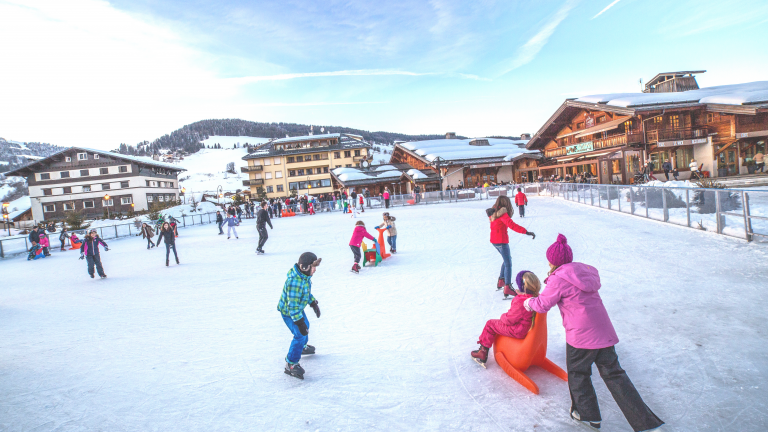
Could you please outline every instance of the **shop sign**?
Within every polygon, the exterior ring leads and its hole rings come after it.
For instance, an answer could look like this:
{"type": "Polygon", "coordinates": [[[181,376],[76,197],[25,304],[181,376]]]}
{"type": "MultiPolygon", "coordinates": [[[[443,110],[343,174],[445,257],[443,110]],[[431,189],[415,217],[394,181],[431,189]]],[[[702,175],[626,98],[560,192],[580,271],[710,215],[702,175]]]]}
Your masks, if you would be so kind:
{"type": "Polygon", "coordinates": [[[595,126],[595,117],[592,115],[587,115],[585,118],[585,128],[589,128],[595,126]]]}
{"type": "Polygon", "coordinates": [[[708,138],[697,138],[699,139],[686,140],[672,141],[658,142],[656,147],[673,147],[686,145],[705,144],[708,142],[708,138]]]}
{"type": "Polygon", "coordinates": [[[589,141],[581,143],[573,145],[566,146],[566,155],[569,155],[582,153],[592,151],[594,150],[593,141],[589,141]]]}
{"type": "Polygon", "coordinates": [[[762,130],[764,131],[745,132],[736,134],[738,138],[747,138],[754,137],[767,136],[768,134],[768,130],[762,130]]]}

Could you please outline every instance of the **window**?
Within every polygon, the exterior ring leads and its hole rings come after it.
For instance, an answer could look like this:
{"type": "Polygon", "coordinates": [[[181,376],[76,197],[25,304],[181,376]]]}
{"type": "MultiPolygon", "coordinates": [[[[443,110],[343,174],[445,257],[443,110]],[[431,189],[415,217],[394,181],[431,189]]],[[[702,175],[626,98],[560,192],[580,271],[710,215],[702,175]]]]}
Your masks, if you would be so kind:
{"type": "Polygon", "coordinates": [[[663,122],[663,116],[659,115],[661,116],[654,117],[653,122],[655,124],[659,124],[663,122]]]}
{"type": "Polygon", "coordinates": [[[113,199],[108,199],[110,200],[102,200],[102,206],[105,207],[109,207],[113,206],[113,199]]]}
{"type": "Polygon", "coordinates": [[[89,176],[89,170],[85,169],[84,170],[80,170],[80,175],[81,177],[85,176],[89,176]]]}
{"type": "Polygon", "coordinates": [[[577,130],[582,129],[584,128],[585,124],[584,122],[579,122],[578,124],[577,122],[576,128],[577,130]]]}
{"type": "Polygon", "coordinates": [[[604,115],[602,115],[597,117],[596,122],[597,124],[604,123],[606,120],[606,116],[604,115]]]}
{"type": "Polygon", "coordinates": [[[158,187],[165,187],[166,183],[167,182],[158,182],[158,187]]]}
{"type": "Polygon", "coordinates": [[[158,201],[161,202],[165,201],[164,200],[164,199],[163,195],[159,195],[158,197],[158,201]]]}
{"type": "Polygon", "coordinates": [[[341,168],[341,165],[336,165],[335,168],[341,168]]]}
{"type": "Polygon", "coordinates": [[[277,157],[275,157],[274,160],[274,165],[280,165],[281,163],[281,158],[277,157]]]}
{"type": "Polygon", "coordinates": [[[86,185],[82,186],[82,192],[91,192],[91,186],[89,185],[86,185]]]}
{"type": "Polygon", "coordinates": [[[71,162],[71,157],[65,157],[65,162],[71,162]]]}
{"type": "Polygon", "coordinates": [[[43,193],[45,196],[49,196],[52,195],[52,189],[43,189],[43,193]]]}
{"type": "Polygon", "coordinates": [[[78,160],[86,160],[88,159],[87,154],[88,153],[79,153],[77,154],[78,160]]]}
{"type": "Polygon", "coordinates": [[[296,175],[296,171],[294,170],[289,170],[289,174],[287,174],[291,177],[297,176],[296,175]]]}
{"type": "Polygon", "coordinates": [[[287,157],[287,163],[293,163],[294,161],[294,157],[287,157]]]}
{"type": "Polygon", "coordinates": [[[284,190],[283,185],[277,185],[277,192],[283,192],[284,190]]]}
{"type": "Polygon", "coordinates": [[[305,155],[304,158],[305,161],[308,161],[312,160],[312,156],[310,155],[305,155]]]}
{"type": "Polygon", "coordinates": [[[265,179],[272,179],[272,173],[270,172],[266,172],[265,175],[265,179]]]}
{"type": "Polygon", "coordinates": [[[66,194],[71,194],[72,192],[72,188],[70,187],[63,187],[63,193],[66,194]]]}
{"type": "Polygon", "coordinates": [[[712,123],[717,121],[719,116],[718,115],[717,113],[707,113],[707,123],[712,123]]]}
{"type": "Polygon", "coordinates": [[[132,197],[122,197],[121,200],[121,205],[128,205],[132,203],[132,197]]]}
{"type": "Polygon", "coordinates": [[[329,172],[329,168],[327,167],[323,167],[323,173],[327,173],[329,172]]]}
{"type": "Polygon", "coordinates": [[[119,166],[118,168],[120,173],[127,173],[128,171],[128,166],[119,166]]]}
{"type": "Polygon", "coordinates": [[[40,180],[50,180],[50,173],[41,173],[40,176],[40,180]]]}
{"type": "Polygon", "coordinates": [[[94,154],[94,159],[99,159],[100,157],[100,155],[98,154],[94,154]]]}
{"type": "Polygon", "coordinates": [[[48,205],[44,205],[43,208],[44,212],[54,212],[55,210],[55,205],[53,204],[46,204],[48,205]]]}
{"type": "Polygon", "coordinates": [[[268,158],[263,160],[263,165],[267,166],[271,165],[271,160],[268,158]]]}
{"type": "Polygon", "coordinates": [[[58,174],[60,174],[60,178],[69,178],[70,176],[70,175],[69,171],[63,171],[58,174]]]}
{"type": "Polygon", "coordinates": [[[329,179],[325,179],[321,180],[321,186],[324,187],[330,187],[331,185],[331,180],[329,179]]]}
{"type": "Polygon", "coordinates": [[[688,169],[689,167],[690,160],[694,158],[693,153],[693,147],[679,147],[675,152],[675,165],[678,170],[688,169]]]}
{"type": "Polygon", "coordinates": [[[307,189],[308,184],[309,183],[305,181],[301,181],[300,183],[299,181],[299,189],[307,189]]]}
{"type": "Polygon", "coordinates": [[[278,178],[282,178],[282,171],[275,171],[275,176],[276,180],[278,178]]]}
{"type": "Polygon", "coordinates": [[[350,164],[346,164],[345,167],[349,167],[348,168],[353,166],[350,164]]]}
{"type": "Polygon", "coordinates": [[[351,157],[351,151],[344,151],[344,157],[346,158],[351,157]]]}
{"type": "Polygon", "coordinates": [[[266,186],[266,192],[269,193],[273,193],[273,186],[266,186]]]}
{"type": "Polygon", "coordinates": [[[94,208],[95,206],[93,201],[84,201],[83,204],[84,208],[94,208]]]}
{"type": "Polygon", "coordinates": [[[71,203],[63,203],[63,207],[64,211],[70,211],[74,210],[74,205],[71,203]]]}
{"type": "Polygon", "coordinates": [[[254,176],[255,179],[260,179],[262,178],[262,174],[260,173],[256,173],[254,176]]]}
{"type": "Polygon", "coordinates": [[[321,155],[320,154],[316,154],[314,155],[313,156],[313,160],[319,160],[321,159],[321,155]]]}
{"type": "Polygon", "coordinates": [[[355,156],[359,156],[361,155],[360,150],[355,150],[354,153],[355,156]]]}
{"type": "Polygon", "coordinates": [[[334,152],[334,158],[340,158],[341,156],[340,157],[340,152],[334,152]]]}
{"type": "Polygon", "coordinates": [[[107,175],[109,173],[108,168],[100,168],[100,175],[107,175]]]}
{"type": "Polygon", "coordinates": [[[289,183],[289,190],[298,190],[298,183],[296,182],[293,182],[289,183]]]}
{"type": "Polygon", "coordinates": [[[106,184],[102,184],[102,190],[107,190],[111,189],[109,183],[104,183],[106,184]]]}
{"type": "Polygon", "coordinates": [[[122,181],[124,182],[120,182],[120,187],[123,188],[128,188],[129,186],[129,182],[127,181],[122,181]]]}
{"type": "Polygon", "coordinates": [[[149,203],[153,202],[154,198],[152,195],[147,195],[147,200],[149,203]]]}
{"type": "Polygon", "coordinates": [[[304,175],[304,169],[298,169],[297,171],[297,175],[300,175],[298,176],[304,175]]]}
{"type": "Polygon", "coordinates": [[[675,129],[679,128],[680,126],[680,120],[678,115],[671,115],[669,118],[669,122],[671,127],[675,129]]]}

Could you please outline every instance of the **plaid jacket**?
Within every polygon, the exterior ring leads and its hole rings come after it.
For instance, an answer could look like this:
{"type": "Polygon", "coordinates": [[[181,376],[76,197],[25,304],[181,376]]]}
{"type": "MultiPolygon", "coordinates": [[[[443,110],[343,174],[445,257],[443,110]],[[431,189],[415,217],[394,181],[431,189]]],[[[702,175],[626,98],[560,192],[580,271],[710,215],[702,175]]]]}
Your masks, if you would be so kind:
{"type": "Polygon", "coordinates": [[[311,293],[311,276],[307,276],[300,272],[297,263],[293,268],[288,272],[287,277],[277,309],[282,314],[291,318],[294,322],[304,318],[303,309],[309,304],[316,300],[311,293]]]}

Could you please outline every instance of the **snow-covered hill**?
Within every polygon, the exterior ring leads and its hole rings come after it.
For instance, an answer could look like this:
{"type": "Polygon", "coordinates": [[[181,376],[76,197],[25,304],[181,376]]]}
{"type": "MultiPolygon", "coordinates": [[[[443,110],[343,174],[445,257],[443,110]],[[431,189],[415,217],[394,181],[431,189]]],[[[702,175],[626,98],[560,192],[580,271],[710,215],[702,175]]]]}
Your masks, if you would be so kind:
{"type": "Polygon", "coordinates": [[[224,192],[234,192],[238,189],[246,189],[241,182],[248,179],[248,175],[240,172],[240,167],[247,164],[241,158],[247,154],[246,148],[203,149],[185,158],[178,165],[188,170],[179,174],[179,185],[185,189],[188,196],[193,193],[197,196],[204,192],[215,193],[218,186],[222,186],[224,192]],[[227,173],[226,168],[229,162],[235,162],[235,174],[227,173]]]}
{"type": "Polygon", "coordinates": [[[219,144],[223,148],[234,148],[235,144],[238,147],[244,147],[248,144],[255,145],[268,142],[270,138],[266,138],[243,136],[212,136],[207,139],[202,141],[206,148],[215,144],[219,144]]]}

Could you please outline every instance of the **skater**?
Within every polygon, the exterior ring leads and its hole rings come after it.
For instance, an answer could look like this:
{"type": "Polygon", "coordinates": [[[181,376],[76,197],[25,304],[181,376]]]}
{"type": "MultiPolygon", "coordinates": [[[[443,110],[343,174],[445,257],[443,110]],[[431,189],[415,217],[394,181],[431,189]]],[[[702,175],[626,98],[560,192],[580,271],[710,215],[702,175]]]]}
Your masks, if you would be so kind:
{"type": "Polygon", "coordinates": [[[156,246],[156,244],[151,240],[154,236],[154,232],[151,226],[146,223],[143,223],[141,229],[141,233],[142,237],[147,239],[147,248],[148,250],[156,246]]]}
{"type": "Polygon", "coordinates": [[[524,301],[529,298],[538,296],[541,287],[540,282],[534,273],[525,270],[518,273],[516,279],[518,295],[512,299],[509,311],[497,319],[492,319],[487,321],[478,341],[480,345],[479,349],[471,352],[471,357],[484,367],[488,357],[488,353],[497,335],[501,335],[520,339],[524,339],[532,325],[533,313],[524,307],[524,301]]]}
{"type": "Polygon", "coordinates": [[[490,241],[503,258],[500,274],[497,284],[497,290],[503,287],[505,300],[510,295],[514,296],[515,292],[511,287],[511,279],[512,263],[507,228],[519,233],[531,236],[535,240],[535,234],[518,225],[512,221],[510,216],[513,212],[512,204],[508,197],[500,195],[491,209],[485,210],[491,223],[491,230],[490,241]]]}
{"type": "Polygon", "coordinates": [[[43,252],[43,254],[47,257],[51,256],[49,249],[50,244],[48,236],[45,231],[46,230],[42,230],[40,233],[40,241],[39,243],[42,248],[43,252]]]}
{"type": "Polygon", "coordinates": [[[364,196],[361,194],[358,196],[361,213],[365,211],[364,208],[364,196]]]}
{"type": "Polygon", "coordinates": [[[35,260],[43,258],[45,258],[45,255],[41,253],[39,255],[38,253],[42,248],[39,244],[35,243],[33,243],[33,245],[29,250],[28,256],[28,260],[35,260]]]}
{"type": "Polygon", "coordinates": [[[526,195],[522,192],[521,188],[517,187],[517,193],[515,196],[515,204],[518,206],[520,217],[524,217],[525,213],[525,207],[528,203],[528,201],[526,195]]]}
{"type": "Polygon", "coordinates": [[[70,236],[65,226],[63,226],[59,238],[61,244],[61,248],[60,251],[65,251],[65,241],[70,238],[70,236]]]}
{"type": "Polygon", "coordinates": [[[104,248],[105,252],[109,250],[108,245],[99,238],[95,229],[92,229],[84,238],[80,249],[81,253],[80,259],[86,259],[88,272],[91,278],[95,277],[94,267],[101,278],[107,278],[100,260],[100,255],[98,246],[101,244],[104,248]]]}
{"type": "Polygon", "coordinates": [[[592,364],[595,363],[602,378],[622,412],[634,431],[647,431],[665,424],[645,404],[624,370],[620,366],[614,345],[619,341],[598,291],[601,286],[598,270],[586,264],[573,262],[573,253],[564,235],[559,234],[556,241],[545,251],[550,268],[549,276],[544,282],[548,285],[540,296],[526,299],[523,306],[531,312],[546,313],[556,304],[560,310],[566,335],[566,361],[571,402],[570,418],[596,429],[600,428],[601,417],[596,394],[591,380],[592,364]]]}
{"type": "Polygon", "coordinates": [[[385,212],[383,215],[383,224],[374,228],[378,229],[383,226],[385,228],[386,228],[389,235],[387,241],[390,247],[390,253],[396,253],[396,246],[397,230],[395,224],[396,217],[390,216],[389,212],[385,212]]]}
{"type": "Polygon", "coordinates": [[[177,264],[180,264],[176,248],[175,241],[175,236],[172,229],[166,221],[162,226],[158,236],[157,246],[159,247],[161,241],[165,240],[166,246],[166,266],[169,266],[169,257],[170,251],[172,248],[174,253],[175,259],[177,264]]]}
{"type": "Polygon", "coordinates": [[[357,221],[349,244],[354,256],[354,262],[351,272],[359,273],[360,268],[359,264],[361,257],[361,245],[363,238],[367,238],[375,242],[376,240],[373,236],[369,234],[365,228],[365,223],[362,221],[357,221]]]}
{"type": "Polygon", "coordinates": [[[280,218],[282,217],[282,202],[279,198],[276,203],[276,211],[279,219],[280,218]]]}
{"type": "Polygon", "coordinates": [[[390,195],[389,191],[387,187],[385,187],[385,189],[382,195],[385,204],[385,208],[388,209],[390,204],[390,195]]]}
{"type": "Polygon", "coordinates": [[[308,304],[312,309],[318,319],[321,314],[318,304],[311,291],[311,278],[322,260],[311,252],[305,252],[300,256],[299,260],[288,273],[277,309],[281,313],[283,320],[293,336],[287,356],[284,373],[303,380],[305,371],[299,363],[301,356],[315,353],[315,347],[307,344],[308,340],[309,321],[304,310],[308,304]]]}
{"type": "Polygon", "coordinates": [[[28,240],[34,245],[39,245],[40,241],[40,233],[39,228],[36,224],[30,232],[28,236],[28,240]]]}
{"type": "Polygon", "coordinates": [[[235,216],[230,214],[223,222],[227,223],[228,228],[227,233],[227,239],[230,239],[231,235],[231,232],[234,231],[234,233],[237,240],[239,238],[236,230],[235,227],[239,225],[239,221],[238,220],[235,216]]]}
{"type": "Polygon", "coordinates": [[[263,246],[266,242],[268,238],[268,234],[266,228],[267,223],[272,230],[273,228],[267,210],[267,202],[263,201],[258,212],[257,221],[257,229],[259,236],[259,240],[256,252],[260,254],[264,254],[263,246]]]}
{"type": "Polygon", "coordinates": [[[222,225],[224,220],[222,215],[220,211],[217,211],[216,214],[216,221],[219,231],[218,235],[223,235],[222,225]]]}

